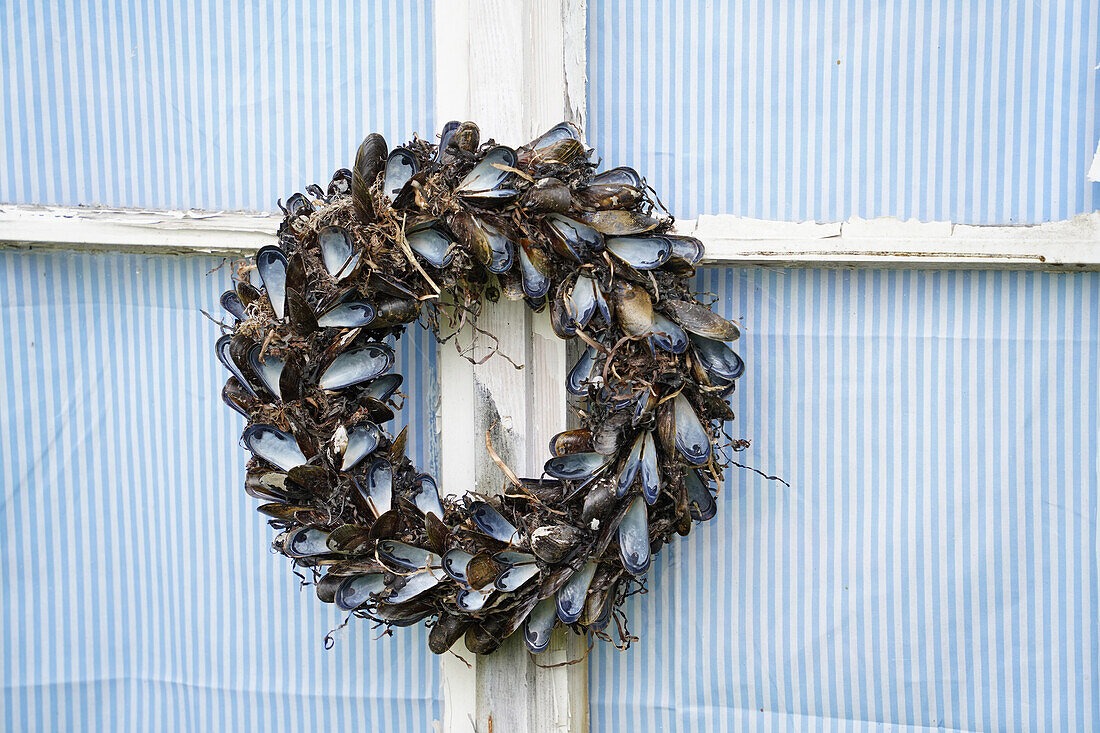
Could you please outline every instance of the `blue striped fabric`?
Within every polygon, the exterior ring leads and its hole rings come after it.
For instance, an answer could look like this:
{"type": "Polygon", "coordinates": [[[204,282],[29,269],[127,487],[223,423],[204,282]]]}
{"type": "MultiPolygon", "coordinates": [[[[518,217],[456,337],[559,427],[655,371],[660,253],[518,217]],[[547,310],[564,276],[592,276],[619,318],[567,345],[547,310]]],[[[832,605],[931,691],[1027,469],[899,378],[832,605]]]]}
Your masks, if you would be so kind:
{"type": "MultiPolygon", "coordinates": [[[[358,619],[336,635],[335,649],[324,651],[324,635],[343,621],[343,613],[316,600],[312,587],[301,589],[286,559],[268,552],[273,533],[242,488],[247,452],[236,444],[244,421],[216,399],[226,375],[212,354],[218,330],[198,309],[217,314],[218,298],[229,277],[217,258],[19,253],[0,254],[0,455],[0,730],[280,731],[330,730],[427,731],[440,714],[438,661],[427,651],[424,628],[401,630],[388,639],[358,619]]],[[[433,465],[435,343],[422,332],[397,342],[410,397],[398,420],[420,426],[410,432],[410,454],[422,465],[433,465]]]]}
{"type": "Polygon", "coordinates": [[[1100,61],[1100,3],[1094,0],[980,2],[751,0],[731,3],[696,0],[589,0],[588,5],[588,137],[607,161],[639,167],[678,216],[725,213],[772,220],[837,220],[882,216],[1003,224],[1057,220],[1098,208],[1100,186],[1084,180],[1099,134],[1096,66],[1100,61]]]}
{"type": "Polygon", "coordinates": [[[736,460],[782,477],[791,487],[736,468],[730,471],[719,500],[719,516],[660,554],[648,576],[652,592],[627,602],[640,642],[626,653],[598,645],[591,659],[592,731],[861,730],[1080,731],[1100,728],[1098,484],[1100,393],[1095,376],[1100,365],[1100,276],[1038,273],[707,269],[697,279],[699,289],[717,294],[720,310],[745,324],[739,348],[749,367],[731,401],[737,416],[731,433],[754,441],[736,460]]]}
{"type": "Polygon", "coordinates": [[[6,124],[0,127],[0,202],[178,208],[274,210],[277,201],[311,182],[327,183],[334,169],[351,164],[356,147],[367,132],[382,131],[392,143],[407,140],[413,131],[433,136],[431,5],[427,0],[317,3],[299,0],[283,3],[198,1],[188,2],[118,0],[46,3],[11,0],[0,3],[0,101],[6,124]]]}

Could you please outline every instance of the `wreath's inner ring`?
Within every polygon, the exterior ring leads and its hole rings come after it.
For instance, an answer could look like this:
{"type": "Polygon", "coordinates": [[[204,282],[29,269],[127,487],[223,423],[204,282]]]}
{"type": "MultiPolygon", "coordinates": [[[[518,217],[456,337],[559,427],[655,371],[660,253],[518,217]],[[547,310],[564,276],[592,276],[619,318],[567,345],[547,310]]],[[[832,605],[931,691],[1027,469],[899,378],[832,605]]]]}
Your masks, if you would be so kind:
{"type": "Polygon", "coordinates": [[[217,343],[217,355],[232,374],[222,398],[249,420],[241,441],[252,453],[245,486],[279,534],[273,545],[298,565],[313,568],[319,599],[388,625],[404,626],[429,618],[431,650],[441,654],[463,635],[470,650],[488,654],[522,625],[529,649],[542,652],[559,622],[612,641],[607,629],[613,616],[620,647],[631,642],[621,601],[637,586],[659,547],[717,511],[713,490],[722,477],[723,422],[733,418],[726,400],[744,365],[726,343],[738,338],[737,328],[700,303],[688,282],[703,251],[699,241],[670,233],[672,223],[637,173],[625,167],[598,173],[575,127],[564,122],[518,150],[485,143],[473,123],[448,123],[438,146],[418,139],[390,152],[378,134],[361,144],[354,168],[337,171],[326,191],[314,185],[288,199],[277,245],[265,247],[236,270],[235,287],[221,301],[237,323],[217,343]],[[478,332],[476,321],[483,303],[501,298],[522,299],[536,312],[546,311],[556,335],[584,345],[565,382],[580,426],[553,437],[542,477],[521,479],[505,467],[505,490],[495,497],[441,490],[435,478],[418,470],[405,454],[405,432],[387,432],[404,379],[394,372],[394,343],[411,322],[440,333],[478,332]]]}

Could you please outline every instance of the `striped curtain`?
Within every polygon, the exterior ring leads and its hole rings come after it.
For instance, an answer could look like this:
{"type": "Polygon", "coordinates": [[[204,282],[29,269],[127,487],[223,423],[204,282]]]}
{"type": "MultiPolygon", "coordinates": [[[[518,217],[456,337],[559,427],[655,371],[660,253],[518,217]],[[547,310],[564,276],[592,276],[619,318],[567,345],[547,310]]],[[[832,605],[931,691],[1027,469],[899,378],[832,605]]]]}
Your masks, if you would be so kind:
{"type": "Polygon", "coordinates": [[[784,480],[768,480],[750,470],[729,468],[715,518],[658,555],[649,574],[650,593],[627,602],[638,643],[625,654],[599,644],[592,655],[590,685],[593,731],[856,730],[1081,731],[1100,728],[1098,693],[1100,590],[1098,551],[1100,368],[1100,276],[1013,272],[708,269],[696,278],[698,290],[715,293],[721,311],[745,325],[738,349],[749,366],[733,397],[732,436],[753,441],[735,460],[784,480]]]}
{"type": "MultiPolygon", "coordinates": [[[[268,551],[274,534],[242,489],[247,451],[236,444],[244,421],[216,398],[227,376],[212,354],[219,331],[202,313],[219,314],[218,297],[228,282],[228,269],[219,258],[33,253],[0,252],[0,449],[0,728],[5,730],[260,731],[321,730],[427,731],[440,714],[438,661],[427,650],[422,626],[377,639],[379,631],[360,619],[334,634],[335,646],[326,652],[323,640],[346,616],[317,600],[312,587],[301,587],[287,560],[268,551]]],[[[409,435],[410,457],[434,471],[435,342],[421,330],[398,341],[397,360],[409,397],[395,424],[415,424],[409,435]]]]}
{"type": "Polygon", "coordinates": [[[1010,224],[1058,220],[1098,208],[1100,187],[1084,179],[1099,137],[1096,65],[1100,62],[1100,4],[1093,0],[979,2],[851,0],[753,0],[729,2],[694,0],[589,0],[588,5],[588,136],[607,161],[639,167],[678,217],[725,213],[764,219],[841,221],[853,217],[889,216],[968,223],[1010,224]]]}

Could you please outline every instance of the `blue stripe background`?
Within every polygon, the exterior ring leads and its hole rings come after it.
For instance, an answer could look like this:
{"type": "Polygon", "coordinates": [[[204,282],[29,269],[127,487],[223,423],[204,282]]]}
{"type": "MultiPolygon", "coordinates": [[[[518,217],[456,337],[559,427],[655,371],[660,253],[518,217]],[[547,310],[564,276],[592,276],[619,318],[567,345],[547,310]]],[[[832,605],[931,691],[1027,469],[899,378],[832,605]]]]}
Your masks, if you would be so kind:
{"type": "Polygon", "coordinates": [[[327,183],[333,171],[352,162],[356,146],[369,131],[381,131],[393,145],[406,140],[416,130],[422,137],[436,134],[432,110],[433,58],[430,2],[317,3],[295,0],[284,3],[132,1],[34,3],[6,0],[0,4],[0,99],[7,123],[0,128],[0,202],[47,204],[94,204],[131,207],[275,210],[277,201],[311,182],[327,183]]]}
{"type": "MultiPolygon", "coordinates": [[[[267,550],[274,534],[243,490],[245,451],[236,444],[244,421],[216,398],[227,375],[212,356],[218,330],[198,309],[215,314],[229,273],[214,257],[0,253],[0,363],[7,365],[0,386],[0,657],[0,728],[7,730],[428,730],[440,714],[438,661],[427,650],[424,628],[406,629],[387,639],[359,619],[337,634],[335,648],[325,652],[322,640],[345,616],[316,600],[312,587],[301,589],[286,559],[267,550]]],[[[410,396],[396,423],[417,425],[409,437],[410,454],[420,466],[434,466],[435,347],[433,338],[421,331],[399,340],[398,361],[410,396]]]]}
{"type": "Polygon", "coordinates": [[[837,221],[883,216],[991,224],[1027,223],[1062,219],[1097,208],[1100,189],[1084,177],[1099,138],[1096,65],[1100,62],[1100,5],[1093,0],[975,3],[865,0],[708,2],[700,0],[589,0],[588,5],[588,139],[612,165],[630,164],[644,172],[671,210],[680,217],[724,213],[764,219],[837,221]]]}
{"type": "Polygon", "coordinates": [[[721,311],[746,325],[738,349],[749,365],[731,401],[737,417],[730,434],[754,441],[736,460],[783,477],[791,487],[733,467],[723,487],[717,517],[658,555],[649,574],[650,594],[630,599],[627,609],[640,642],[624,654],[601,644],[593,652],[590,670],[592,731],[789,730],[879,730],[1068,731],[1100,728],[1097,700],[1098,638],[1098,394],[1096,381],[1100,276],[1014,272],[709,269],[697,277],[698,289],[717,294],[721,311]]]}

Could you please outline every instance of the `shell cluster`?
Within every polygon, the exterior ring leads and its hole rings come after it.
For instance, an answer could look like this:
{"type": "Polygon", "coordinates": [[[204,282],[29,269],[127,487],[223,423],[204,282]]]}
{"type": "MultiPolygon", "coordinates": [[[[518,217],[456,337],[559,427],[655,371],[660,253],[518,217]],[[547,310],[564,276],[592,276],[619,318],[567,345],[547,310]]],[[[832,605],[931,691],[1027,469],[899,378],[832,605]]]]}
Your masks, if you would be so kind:
{"type": "Polygon", "coordinates": [[[734,418],[726,400],[745,365],[728,344],[739,336],[738,328],[700,303],[687,284],[703,251],[700,241],[671,233],[672,221],[636,171],[622,166],[601,172],[575,126],[563,122],[530,143],[515,149],[482,140],[476,124],[450,122],[436,144],[417,139],[393,150],[375,133],[359,146],[353,168],[337,170],[325,191],[315,184],[287,199],[277,242],[236,267],[233,287],[221,299],[234,322],[216,343],[217,356],[230,373],[222,398],[249,421],[241,440],[250,453],[245,488],[279,532],[273,546],[297,565],[312,568],[319,600],[392,627],[429,620],[431,650],[441,654],[464,635],[469,650],[489,654],[520,627],[531,652],[543,651],[558,623],[614,642],[607,628],[614,618],[621,647],[631,640],[620,605],[647,571],[654,551],[716,513],[715,488],[723,475],[723,423],[734,418]],[[555,435],[542,477],[509,477],[502,495],[489,497],[439,483],[413,466],[405,451],[407,430],[388,432],[403,379],[393,372],[393,342],[414,321],[441,334],[474,322],[483,304],[501,297],[523,299],[535,311],[547,311],[556,334],[584,345],[566,380],[581,427],[555,435]]]}

